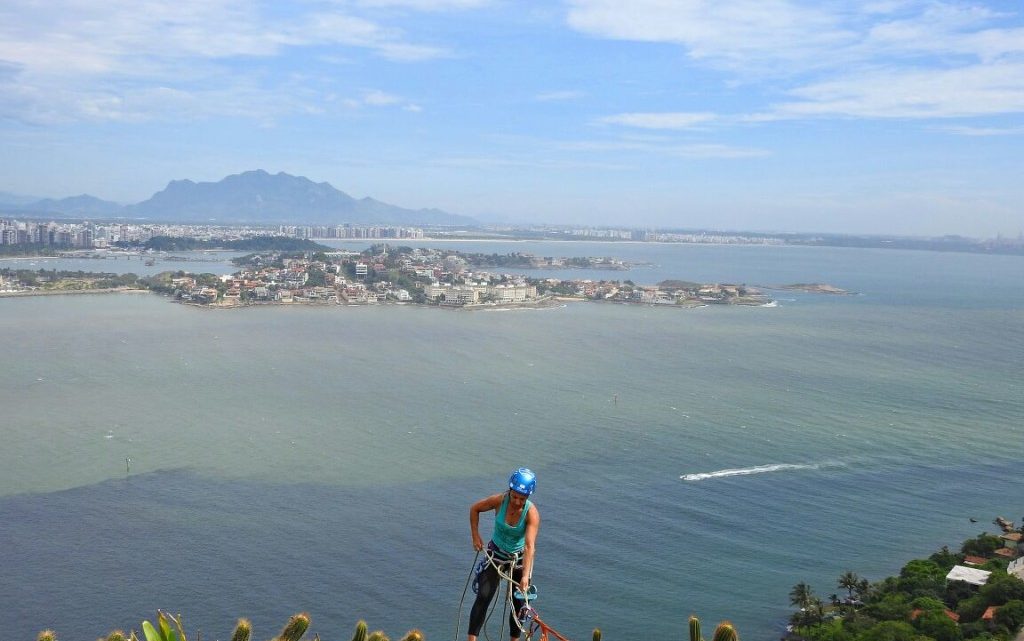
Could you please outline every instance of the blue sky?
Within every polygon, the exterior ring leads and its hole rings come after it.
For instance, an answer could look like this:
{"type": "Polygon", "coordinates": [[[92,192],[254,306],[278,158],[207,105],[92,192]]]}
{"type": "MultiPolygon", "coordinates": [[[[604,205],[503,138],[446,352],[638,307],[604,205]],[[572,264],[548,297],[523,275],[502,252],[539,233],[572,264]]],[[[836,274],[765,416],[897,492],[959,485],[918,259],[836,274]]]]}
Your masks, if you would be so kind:
{"type": "Polygon", "coordinates": [[[1016,235],[1024,229],[1024,9],[1020,2],[721,0],[301,0],[269,3],[222,0],[4,0],[0,10],[0,191],[50,197],[87,193],[121,202],[143,201],[172,179],[214,180],[255,167],[323,180],[356,197],[369,196],[406,207],[437,207],[483,220],[604,225],[975,236],[1016,235]]]}

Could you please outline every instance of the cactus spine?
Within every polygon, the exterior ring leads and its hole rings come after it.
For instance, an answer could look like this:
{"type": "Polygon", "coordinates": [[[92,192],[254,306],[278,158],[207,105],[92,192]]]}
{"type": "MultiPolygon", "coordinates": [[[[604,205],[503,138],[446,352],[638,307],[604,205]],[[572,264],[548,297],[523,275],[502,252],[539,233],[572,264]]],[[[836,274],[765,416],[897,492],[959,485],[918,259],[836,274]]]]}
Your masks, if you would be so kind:
{"type": "Polygon", "coordinates": [[[251,634],[251,623],[248,619],[240,618],[237,623],[234,632],[230,641],[249,641],[251,634]]]}
{"type": "Polygon", "coordinates": [[[689,635],[690,641],[703,641],[701,634],[701,627],[699,619],[692,614],[689,618],[689,635]]]}
{"type": "Polygon", "coordinates": [[[37,641],[57,641],[56,633],[52,630],[45,630],[40,632],[37,636],[37,641]]]}
{"type": "Polygon", "coordinates": [[[119,630],[115,630],[107,636],[105,641],[128,641],[123,631],[119,630]]]}
{"type": "Polygon", "coordinates": [[[357,624],[355,632],[352,641],[367,641],[367,625],[365,621],[360,620],[357,624]]]}
{"type": "Polygon", "coordinates": [[[602,635],[601,631],[598,627],[593,630],[592,637],[592,641],[601,641],[602,635]]]}
{"type": "Polygon", "coordinates": [[[367,637],[367,641],[391,641],[384,632],[379,630],[373,632],[367,637]]]}
{"type": "Polygon", "coordinates": [[[713,637],[713,641],[738,641],[738,635],[733,625],[727,621],[722,621],[717,627],[713,637]]]}
{"type": "Polygon", "coordinates": [[[278,637],[276,641],[298,641],[306,632],[310,624],[310,617],[308,613],[301,613],[292,616],[287,623],[278,637]]]}
{"type": "Polygon", "coordinates": [[[424,636],[422,632],[417,629],[413,629],[406,633],[406,634],[402,639],[402,641],[424,641],[424,636]]]}

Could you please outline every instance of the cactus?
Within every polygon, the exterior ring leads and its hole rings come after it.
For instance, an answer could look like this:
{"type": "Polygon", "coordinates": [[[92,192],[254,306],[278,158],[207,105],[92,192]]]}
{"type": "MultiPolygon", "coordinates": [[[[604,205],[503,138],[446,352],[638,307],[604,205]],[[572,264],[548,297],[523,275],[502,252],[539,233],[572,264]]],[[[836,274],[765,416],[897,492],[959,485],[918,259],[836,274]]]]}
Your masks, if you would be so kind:
{"type": "Polygon", "coordinates": [[[413,629],[406,633],[406,634],[402,639],[402,641],[424,641],[424,636],[422,632],[417,629],[413,629]]]}
{"type": "Polygon", "coordinates": [[[367,626],[366,622],[361,620],[357,624],[354,636],[353,635],[352,641],[367,641],[367,626]]]}
{"type": "Polygon", "coordinates": [[[157,625],[155,626],[148,620],[143,621],[142,626],[146,641],[186,641],[184,632],[179,619],[172,616],[158,609],[157,625]],[[177,628],[177,632],[173,631],[170,624],[172,620],[177,628]]]}
{"type": "Polygon", "coordinates": [[[703,641],[701,634],[701,627],[699,619],[692,614],[689,618],[689,635],[690,641],[703,641]]]}
{"type": "Polygon", "coordinates": [[[128,641],[123,631],[119,630],[115,630],[106,637],[105,641],[128,641]]]}
{"type": "Polygon", "coordinates": [[[230,641],[249,641],[251,634],[251,623],[248,619],[240,618],[237,623],[233,634],[230,641]]]}
{"type": "Polygon", "coordinates": [[[310,617],[308,613],[301,613],[292,616],[275,641],[298,641],[306,632],[310,624],[310,617]]]}
{"type": "Polygon", "coordinates": [[[57,641],[56,633],[52,630],[45,630],[40,632],[37,636],[37,641],[57,641]]]}
{"type": "Polygon", "coordinates": [[[593,630],[592,637],[592,641],[601,641],[602,635],[601,631],[598,627],[593,630]]]}
{"type": "Polygon", "coordinates": [[[366,641],[391,641],[384,632],[380,630],[378,630],[369,634],[366,641]]]}
{"type": "Polygon", "coordinates": [[[738,635],[733,625],[728,621],[722,621],[717,627],[713,637],[713,641],[738,641],[738,635]]]}

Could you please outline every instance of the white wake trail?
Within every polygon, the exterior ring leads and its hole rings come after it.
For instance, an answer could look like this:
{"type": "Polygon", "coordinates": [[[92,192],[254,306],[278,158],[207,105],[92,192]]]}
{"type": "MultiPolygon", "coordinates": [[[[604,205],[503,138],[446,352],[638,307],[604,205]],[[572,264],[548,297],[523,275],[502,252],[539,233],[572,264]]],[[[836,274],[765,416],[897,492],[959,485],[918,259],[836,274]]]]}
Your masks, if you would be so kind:
{"type": "Polygon", "coordinates": [[[751,467],[747,468],[729,469],[725,469],[711,472],[687,474],[680,476],[680,479],[686,481],[700,481],[709,479],[748,475],[782,471],[801,470],[815,470],[820,469],[824,464],[772,464],[751,467]]]}

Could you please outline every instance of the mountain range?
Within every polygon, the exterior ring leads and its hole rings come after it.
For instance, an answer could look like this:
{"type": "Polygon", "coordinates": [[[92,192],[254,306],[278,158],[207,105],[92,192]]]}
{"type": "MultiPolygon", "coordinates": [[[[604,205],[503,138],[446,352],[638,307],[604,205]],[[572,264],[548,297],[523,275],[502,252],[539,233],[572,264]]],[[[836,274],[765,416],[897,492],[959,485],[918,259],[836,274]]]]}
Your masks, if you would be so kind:
{"type": "Polygon", "coordinates": [[[474,219],[434,209],[407,209],[369,198],[356,199],[324,182],[316,183],[304,177],[285,173],[269,174],[261,169],[228,176],[217,182],[196,182],[189,180],[175,180],[146,200],[132,205],[123,205],[84,194],[70,198],[33,200],[0,191],[0,208],[10,213],[27,213],[71,217],[109,217],[151,220],[155,222],[199,222],[225,224],[245,223],[266,224],[329,224],[470,225],[477,223],[474,219]]]}

